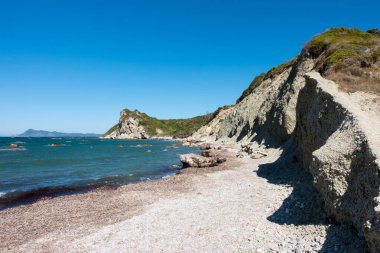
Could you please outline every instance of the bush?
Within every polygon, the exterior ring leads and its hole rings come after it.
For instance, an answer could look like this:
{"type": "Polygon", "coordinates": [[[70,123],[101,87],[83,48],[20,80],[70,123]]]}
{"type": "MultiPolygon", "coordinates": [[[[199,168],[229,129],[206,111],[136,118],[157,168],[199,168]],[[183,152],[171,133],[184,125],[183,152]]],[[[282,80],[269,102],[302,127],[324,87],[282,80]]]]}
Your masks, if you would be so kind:
{"type": "Polygon", "coordinates": [[[372,34],[380,35],[380,31],[376,28],[372,29],[371,29],[366,32],[372,34]]]}

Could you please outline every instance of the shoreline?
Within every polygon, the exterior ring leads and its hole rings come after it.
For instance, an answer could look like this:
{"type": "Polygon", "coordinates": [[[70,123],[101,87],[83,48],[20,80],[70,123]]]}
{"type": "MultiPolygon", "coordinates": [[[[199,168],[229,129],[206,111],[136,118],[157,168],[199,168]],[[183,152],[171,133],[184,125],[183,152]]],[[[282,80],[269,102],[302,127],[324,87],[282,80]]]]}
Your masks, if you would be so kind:
{"type": "Polygon", "coordinates": [[[270,150],[268,157],[258,159],[236,158],[237,147],[223,147],[220,154],[227,158],[226,162],[214,167],[206,168],[185,168],[177,175],[164,179],[135,184],[124,185],[114,189],[98,189],[85,193],[47,198],[43,198],[34,203],[0,211],[0,222],[3,232],[0,236],[0,251],[11,252],[107,252],[114,251],[147,252],[192,252],[196,251],[219,252],[247,252],[255,250],[278,250],[313,249],[311,253],[334,245],[346,252],[361,252],[362,239],[358,238],[350,226],[330,224],[325,217],[316,214],[321,213],[320,207],[314,207],[315,203],[319,203],[309,182],[304,183],[306,173],[294,169],[272,173],[267,169],[279,159],[281,152],[277,150],[270,150]],[[298,201],[305,206],[300,210],[298,201]]]}
{"type": "MultiPolygon", "coordinates": [[[[20,212],[24,214],[21,216],[29,220],[25,215],[35,217],[34,212],[41,212],[45,213],[44,206],[49,206],[53,205],[62,208],[66,209],[65,211],[56,209],[50,214],[55,217],[69,210],[74,211],[80,209],[80,212],[86,213],[89,208],[83,209],[79,207],[85,200],[86,204],[92,206],[89,202],[96,198],[103,200],[114,197],[123,197],[117,195],[122,193],[122,195],[141,191],[155,192],[159,190],[159,196],[169,196],[178,192],[186,192],[191,189],[183,181],[191,180],[191,175],[201,175],[209,172],[228,169],[221,166],[207,168],[191,168],[181,169],[174,175],[153,180],[148,180],[135,182],[118,186],[106,185],[91,189],[76,190],[60,192],[55,192],[50,194],[39,196],[31,196],[30,198],[18,200],[9,204],[9,206],[0,208],[0,225],[5,232],[7,226],[3,224],[4,220],[3,216],[11,216],[11,220],[17,220],[20,212]]],[[[9,233],[3,233],[0,237],[0,251],[5,250],[10,250],[10,252],[17,252],[22,249],[19,248],[19,242],[24,242],[27,237],[32,233],[24,233],[22,236],[18,234],[20,230],[17,230],[15,234],[9,233]]],[[[133,199],[126,208],[126,212],[123,218],[128,218],[143,211],[144,207],[156,201],[155,197],[150,196],[143,201],[139,201],[134,198],[137,196],[128,196],[133,199]]],[[[43,234],[50,230],[44,231],[39,229],[38,235],[43,234]]],[[[23,227],[22,232],[30,230],[30,227],[23,227]]],[[[7,228],[11,229],[14,225],[12,221],[7,228]]],[[[99,223],[96,218],[89,223],[99,223]]],[[[109,208],[99,208],[103,211],[109,208]]],[[[107,223],[100,222],[101,225],[106,225],[107,223]]],[[[31,236],[30,240],[37,239],[31,236]]],[[[51,228],[57,229],[56,225],[51,228]]],[[[84,221],[77,221],[80,224],[84,221]]],[[[44,224],[34,224],[39,226],[44,224]]],[[[37,223],[43,220],[38,220],[37,223]]]]}
{"type": "Polygon", "coordinates": [[[126,183],[112,183],[96,182],[90,185],[86,184],[80,185],[56,186],[32,189],[31,190],[7,192],[0,196],[0,211],[6,209],[10,208],[14,208],[15,206],[26,205],[36,202],[44,198],[53,198],[68,195],[83,194],[100,189],[116,189],[127,185],[145,183],[152,181],[156,181],[165,179],[176,175],[180,173],[185,168],[178,168],[176,172],[172,172],[161,176],[146,177],[146,178],[128,182],[126,183]]]}
{"type": "MultiPolygon", "coordinates": [[[[95,180],[83,182],[78,182],[74,184],[60,185],[54,185],[24,190],[15,190],[4,192],[0,192],[0,210],[11,208],[21,205],[33,203],[42,198],[51,198],[59,196],[76,194],[80,194],[95,190],[99,188],[115,188],[131,184],[144,183],[148,181],[160,180],[177,174],[184,168],[180,167],[180,160],[177,164],[167,164],[167,172],[162,171],[160,174],[147,174],[140,177],[131,177],[131,179],[126,179],[124,175],[119,175],[121,179],[118,181],[108,182],[108,178],[114,178],[114,176],[107,176],[95,180]]],[[[16,138],[36,138],[59,139],[99,139],[101,138],[83,137],[57,137],[13,137],[16,138]]],[[[153,140],[165,142],[169,141],[173,143],[180,144],[182,140],[178,139],[171,139],[173,140],[149,138],[147,141],[153,140]]],[[[131,139],[115,139],[115,141],[143,141],[145,140],[131,139]]],[[[9,149],[9,151],[21,151],[18,149],[9,149]]]]}

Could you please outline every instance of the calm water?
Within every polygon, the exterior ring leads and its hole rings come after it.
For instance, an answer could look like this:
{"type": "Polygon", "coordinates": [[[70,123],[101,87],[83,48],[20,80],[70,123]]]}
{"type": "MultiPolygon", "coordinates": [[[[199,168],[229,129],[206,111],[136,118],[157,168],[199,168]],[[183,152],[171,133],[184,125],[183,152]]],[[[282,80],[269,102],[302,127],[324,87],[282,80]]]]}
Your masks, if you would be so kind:
{"type": "Polygon", "coordinates": [[[78,188],[105,185],[117,185],[165,177],[177,173],[181,166],[178,155],[183,153],[198,152],[196,148],[183,147],[179,143],[171,141],[145,140],[110,140],[75,138],[0,138],[0,199],[5,199],[38,189],[47,188],[52,189],[66,187],[78,188]],[[12,143],[16,143],[22,148],[9,150],[8,146],[12,143]],[[57,142],[60,146],[51,146],[57,142]]]}

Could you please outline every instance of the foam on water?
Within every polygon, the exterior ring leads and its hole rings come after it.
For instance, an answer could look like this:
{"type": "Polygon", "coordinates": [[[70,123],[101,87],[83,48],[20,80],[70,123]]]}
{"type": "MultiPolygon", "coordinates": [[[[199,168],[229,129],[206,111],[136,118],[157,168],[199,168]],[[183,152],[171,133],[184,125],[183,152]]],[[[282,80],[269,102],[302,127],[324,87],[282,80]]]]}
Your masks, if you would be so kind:
{"type": "Polygon", "coordinates": [[[0,148],[0,152],[3,151],[26,151],[27,149],[23,147],[19,147],[21,148],[0,148]]]}

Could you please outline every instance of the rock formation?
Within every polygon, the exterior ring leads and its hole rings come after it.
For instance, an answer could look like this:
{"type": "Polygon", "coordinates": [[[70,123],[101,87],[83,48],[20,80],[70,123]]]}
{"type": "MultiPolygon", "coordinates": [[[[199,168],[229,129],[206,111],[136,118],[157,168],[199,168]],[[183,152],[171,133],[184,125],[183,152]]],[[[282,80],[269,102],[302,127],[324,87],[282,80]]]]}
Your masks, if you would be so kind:
{"type": "Polygon", "coordinates": [[[180,156],[180,159],[183,164],[184,169],[185,168],[190,167],[201,168],[208,167],[212,167],[217,165],[225,161],[225,158],[217,157],[205,157],[201,155],[193,154],[185,154],[180,156]]]}
{"type": "Polygon", "coordinates": [[[370,249],[374,252],[380,248],[380,197],[379,192],[380,180],[379,176],[380,168],[380,137],[380,117],[371,118],[361,110],[360,106],[353,101],[349,94],[338,91],[334,83],[323,78],[317,73],[313,72],[306,75],[306,84],[300,93],[297,106],[297,126],[294,138],[296,144],[297,156],[305,168],[309,169],[314,179],[314,185],[321,195],[325,203],[325,210],[337,220],[341,222],[352,223],[366,238],[370,249]]]}
{"type": "Polygon", "coordinates": [[[19,148],[19,145],[15,143],[13,143],[9,145],[8,148],[11,149],[15,149],[19,148]]]}
{"type": "Polygon", "coordinates": [[[119,122],[104,134],[102,138],[117,139],[145,139],[149,138],[160,139],[167,139],[188,137],[198,129],[209,121],[210,115],[205,115],[187,119],[177,119],[161,120],[150,116],[137,110],[131,111],[125,108],[120,114],[119,122]]]}
{"type": "Polygon", "coordinates": [[[149,138],[149,136],[143,126],[140,125],[139,119],[133,117],[129,117],[124,113],[126,112],[122,111],[120,117],[120,121],[117,127],[111,132],[105,136],[104,137],[104,138],[117,139],[145,139],[149,138]]]}
{"type": "Polygon", "coordinates": [[[377,252],[380,247],[380,196],[379,192],[380,180],[380,99],[378,95],[369,95],[370,92],[379,94],[380,80],[375,77],[379,75],[380,49],[380,39],[379,35],[359,31],[355,29],[346,29],[340,28],[330,30],[314,38],[294,60],[273,69],[259,79],[260,83],[255,83],[254,88],[243,93],[236,105],[222,110],[206,125],[193,134],[191,138],[224,143],[242,143],[246,153],[253,152],[247,144],[252,143],[273,147],[290,146],[302,166],[310,172],[314,180],[314,185],[323,199],[326,212],[338,221],[351,224],[366,238],[370,252],[377,252]],[[344,54],[349,47],[351,54],[344,54]],[[325,78],[334,79],[336,83],[325,78]],[[346,91],[355,92],[351,94],[346,91]]]}

